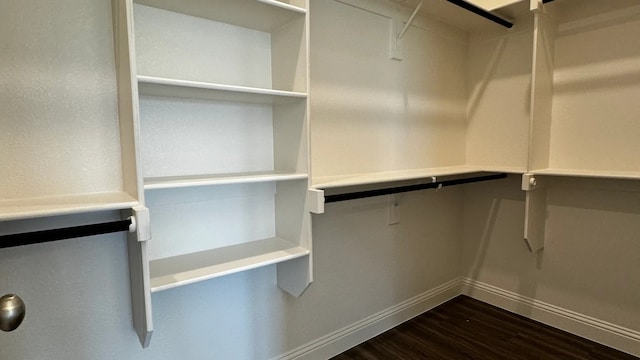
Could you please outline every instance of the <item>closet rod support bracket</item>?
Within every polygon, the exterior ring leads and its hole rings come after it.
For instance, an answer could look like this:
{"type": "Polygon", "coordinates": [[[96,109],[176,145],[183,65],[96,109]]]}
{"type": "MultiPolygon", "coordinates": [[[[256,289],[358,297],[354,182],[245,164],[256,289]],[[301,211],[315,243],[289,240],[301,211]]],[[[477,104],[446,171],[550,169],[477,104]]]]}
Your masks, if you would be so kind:
{"type": "Polygon", "coordinates": [[[129,228],[129,232],[135,233],[136,237],[139,242],[147,241],[151,239],[150,218],[149,210],[144,206],[133,206],[130,210],[126,210],[126,214],[123,214],[123,217],[128,216],[131,221],[131,224],[129,228]]]}
{"type": "Polygon", "coordinates": [[[403,61],[403,44],[402,40],[411,24],[423,5],[423,0],[421,0],[409,18],[406,23],[400,18],[401,12],[398,4],[390,22],[389,45],[389,59],[403,61]],[[404,27],[400,28],[404,24],[404,27]]]}

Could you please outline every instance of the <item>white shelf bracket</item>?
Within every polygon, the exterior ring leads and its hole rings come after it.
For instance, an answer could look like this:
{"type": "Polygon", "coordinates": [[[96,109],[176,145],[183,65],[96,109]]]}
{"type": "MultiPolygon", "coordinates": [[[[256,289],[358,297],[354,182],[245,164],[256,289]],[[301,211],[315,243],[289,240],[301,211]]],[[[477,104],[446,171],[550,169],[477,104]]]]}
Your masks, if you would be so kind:
{"type": "Polygon", "coordinates": [[[312,261],[311,256],[305,256],[303,257],[283,262],[277,264],[277,282],[280,289],[295,297],[300,297],[309,286],[313,280],[312,269],[312,261]]]}
{"type": "Polygon", "coordinates": [[[308,189],[308,203],[310,212],[316,214],[324,214],[325,199],[323,190],[315,189],[308,189]]]}
{"type": "Polygon", "coordinates": [[[406,23],[403,22],[400,18],[400,11],[398,5],[390,22],[390,53],[389,57],[393,60],[403,60],[403,44],[402,40],[415,17],[424,3],[421,0],[406,23]],[[404,23],[404,27],[400,28],[403,23],[404,23]]]}
{"type": "Polygon", "coordinates": [[[147,241],[151,239],[150,221],[150,217],[148,208],[141,206],[137,206],[132,209],[132,225],[135,224],[133,228],[129,227],[131,232],[135,232],[137,241],[147,241]]]}
{"type": "Polygon", "coordinates": [[[546,179],[532,174],[524,174],[522,178],[522,190],[526,191],[525,212],[524,240],[530,252],[535,253],[544,248],[545,233],[547,198],[546,179]]]}

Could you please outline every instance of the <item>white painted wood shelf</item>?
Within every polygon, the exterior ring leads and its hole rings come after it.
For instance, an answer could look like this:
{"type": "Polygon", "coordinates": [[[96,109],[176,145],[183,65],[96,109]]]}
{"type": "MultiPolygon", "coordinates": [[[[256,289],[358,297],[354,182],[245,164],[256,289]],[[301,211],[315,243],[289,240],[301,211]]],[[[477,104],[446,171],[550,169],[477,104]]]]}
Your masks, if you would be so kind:
{"type": "Polygon", "coordinates": [[[52,216],[78,214],[82,213],[124,209],[131,208],[139,204],[138,200],[126,193],[122,192],[112,192],[108,193],[86,194],[78,194],[9,200],[0,200],[0,221],[7,221],[52,216]]]}
{"type": "Polygon", "coordinates": [[[303,180],[308,179],[308,174],[268,172],[257,172],[255,173],[219,175],[207,175],[185,176],[146,178],[144,186],[145,190],[176,188],[219,185],[241,184],[245,184],[265,182],[274,182],[296,180],[303,180]]]}
{"type": "Polygon", "coordinates": [[[421,179],[433,177],[470,174],[484,171],[483,169],[476,167],[464,165],[453,166],[430,168],[378,172],[363,174],[359,174],[335,176],[318,177],[314,178],[315,182],[312,184],[312,188],[325,189],[350,186],[364,185],[388,182],[421,179]]]}
{"type": "Polygon", "coordinates": [[[184,98],[244,103],[267,104],[281,104],[293,101],[302,100],[308,98],[306,93],[240,86],[174,79],[149,76],[137,75],[140,95],[184,98]]]}
{"type": "Polygon", "coordinates": [[[560,176],[577,177],[619,179],[625,179],[640,180],[640,171],[630,171],[608,170],[579,169],[563,169],[549,168],[547,169],[540,169],[531,171],[532,174],[541,175],[560,176]]]}
{"type": "Polygon", "coordinates": [[[236,273],[306,256],[310,254],[310,250],[300,246],[296,243],[277,237],[266,239],[220,248],[150,261],[151,285],[151,291],[156,292],[236,273]]]}
{"type": "Polygon", "coordinates": [[[303,7],[296,6],[285,2],[274,0],[215,0],[207,1],[185,0],[181,1],[169,0],[135,0],[135,3],[202,18],[247,28],[268,32],[288,23],[297,18],[305,15],[308,11],[303,7]]]}

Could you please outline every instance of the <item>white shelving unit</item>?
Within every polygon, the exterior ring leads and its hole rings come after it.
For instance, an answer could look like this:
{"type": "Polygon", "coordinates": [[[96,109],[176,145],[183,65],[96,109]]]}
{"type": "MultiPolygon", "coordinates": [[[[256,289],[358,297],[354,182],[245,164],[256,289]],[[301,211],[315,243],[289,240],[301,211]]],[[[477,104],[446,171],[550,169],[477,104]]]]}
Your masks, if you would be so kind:
{"type": "Polygon", "coordinates": [[[640,21],[634,19],[640,12],[640,7],[619,2],[604,5],[593,1],[586,5],[572,1],[559,1],[545,5],[548,14],[541,13],[540,32],[544,42],[538,51],[547,51],[552,62],[536,69],[540,72],[539,77],[550,79],[541,85],[540,96],[543,102],[540,116],[533,118],[532,129],[534,145],[532,149],[530,172],[534,174],[609,178],[640,179],[640,149],[637,145],[640,138],[640,124],[637,120],[640,110],[640,105],[635,100],[640,89],[640,83],[633,81],[640,69],[640,43],[638,39],[624,35],[640,31],[640,21]]]}
{"type": "Polygon", "coordinates": [[[475,1],[483,8],[503,14],[518,25],[508,31],[441,0],[427,0],[422,10],[440,19],[432,22],[419,15],[401,40],[389,28],[409,18],[418,1],[404,2],[409,8],[363,0],[313,1],[312,5],[326,22],[309,23],[309,0],[69,0],[64,7],[48,2],[29,0],[4,4],[0,17],[0,35],[5,44],[0,61],[0,222],[102,211],[119,211],[140,219],[128,242],[134,324],[143,346],[148,346],[152,332],[151,293],[276,263],[279,287],[298,297],[312,281],[311,209],[320,213],[322,190],[471,174],[486,171],[522,174],[526,200],[525,236],[531,252],[543,248],[547,176],[640,180],[640,103],[636,100],[640,89],[640,38],[627,35],[640,33],[640,6],[633,0],[608,1],[558,0],[550,3],[504,0],[475,1]],[[310,168],[309,114],[313,112],[313,177],[310,168]],[[389,44],[395,44],[402,61],[389,60],[389,44]],[[342,34],[356,25],[364,40],[342,34]],[[317,51],[309,58],[310,32],[317,51]],[[314,79],[313,98],[309,96],[310,77],[314,79]]]}
{"type": "Polygon", "coordinates": [[[485,21],[481,24],[467,19],[464,10],[434,1],[426,1],[422,11],[456,27],[415,18],[403,41],[404,59],[400,62],[387,59],[388,43],[368,39],[385,39],[389,24],[381,19],[407,20],[418,1],[403,2],[407,9],[352,0],[313,4],[313,13],[328,12],[320,19],[331,19],[331,23],[313,22],[312,42],[315,49],[312,72],[314,95],[311,101],[313,116],[313,188],[317,189],[312,198],[322,213],[322,189],[359,186],[450,175],[461,175],[484,171],[523,175],[522,189],[526,191],[525,238],[532,252],[544,247],[547,176],[562,176],[613,179],[640,179],[640,131],[637,74],[640,70],[640,40],[627,36],[640,30],[640,7],[633,1],[606,2],[577,0],[559,0],[544,4],[539,1],[470,1],[514,22],[517,26],[507,29],[485,21]],[[342,39],[339,34],[350,29],[356,21],[360,31],[370,35],[359,41],[354,37],[342,39]],[[402,94],[393,91],[399,78],[403,81],[402,94]],[[335,49],[348,52],[349,56],[334,58],[335,49]]]}
{"type": "Polygon", "coordinates": [[[500,10],[519,26],[509,31],[454,5],[436,1],[425,1],[423,12],[451,22],[453,26],[419,17],[415,18],[403,41],[404,60],[389,60],[388,51],[389,24],[379,19],[395,18],[402,22],[410,18],[417,1],[403,3],[408,8],[394,8],[352,0],[347,1],[312,4],[314,13],[329,12],[341,16],[319,16],[320,19],[331,19],[330,23],[312,22],[313,65],[312,69],[313,95],[311,107],[314,118],[312,135],[313,153],[312,186],[316,189],[324,189],[488,172],[523,174],[527,171],[529,126],[529,114],[533,20],[527,4],[516,1],[483,2],[482,7],[509,7],[500,10]],[[341,38],[339,34],[352,28],[357,22],[359,31],[371,35],[358,42],[352,37],[341,38]],[[351,54],[343,57],[330,57],[337,49],[351,54]],[[402,81],[402,92],[393,92],[402,81]]]}
{"type": "Polygon", "coordinates": [[[128,44],[126,34],[126,19],[111,10],[125,5],[123,1],[94,0],[90,1],[74,1],[64,8],[35,1],[16,2],[4,5],[0,18],[0,31],[4,44],[0,59],[0,106],[3,110],[0,116],[0,168],[3,175],[0,180],[0,221],[131,208],[139,203],[141,196],[138,189],[131,84],[132,80],[128,64],[128,44]]]}
{"type": "Polygon", "coordinates": [[[548,176],[563,176],[610,179],[640,179],[640,145],[640,125],[637,120],[640,107],[635,99],[640,89],[640,82],[633,80],[640,69],[640,41],[625,35],[640,31],[640,7],[630,2],[580,2],[565,0],[537,6],[533,46],[532,89],[529,161],[528,172],[523,178],[522,188],[526,191],[525,239],[531,251],[537,251],[544,247],[548,176]]]}
{"type": "Polygon", "coordinates": [[[286,291],[298,297],[311,281],[310,255],[311,251],[310,218],[306,202],[309,185],[307,105],[307,13],[305,1],[289,2],[265,0],[168,1],[140,0],[133,4],[144,185],[151,214],[153,239],[148,248],[150,291],[154,292],[272,264],[278,264],[278,284],[286,291]]]}

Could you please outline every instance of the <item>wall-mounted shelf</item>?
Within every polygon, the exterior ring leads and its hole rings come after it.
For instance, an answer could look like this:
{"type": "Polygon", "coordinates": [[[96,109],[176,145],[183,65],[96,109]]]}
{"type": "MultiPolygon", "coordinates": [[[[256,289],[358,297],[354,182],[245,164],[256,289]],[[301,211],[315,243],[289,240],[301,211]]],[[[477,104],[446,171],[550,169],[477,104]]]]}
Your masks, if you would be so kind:
{"type": "Polygon", "coordinates": [[[194,0],[177,1],[171,0],[134,0],[138,4],[145,5],[183,14],[252,29],[269,32],[289,23],[297,18],[303,17],[307,13],[305,6],[297,6],[289,3],[304,5],[305,0],[291,1],[287,2],[275,0],[215,0],[206,2],[194,0]]]}
{"type": "Polygon", "coordinates": [[[469,174],[482,171],[482,169],[475,167],[462,165],[460,166],[452,166],[432,168],[403,170],[378,172],[363,174],[319,177],[314,178],[313,188],[318,189],[324,189],[371,184],[427,178],[442,176],[469,174]]]}
{"type": "Polygon", "coordinates": [[[531,171],[532,174],[540,175],[559,176],[581,177],[594,178],[626,179],[631,179],[640,180],[640,171],[621,171],[615,170],[611,171],[603,170],[593,170],[589,169],[585,170],[575,169],[539,169],[531,171]]]}
{"type": "Polygon", "coordinates": [[[303,100],[307,98],[306,93],[240,86],[172,79],[138,75],[139,91],[140,95],[171,97],[245,103],[268,104],[280,104],[298,100],[303,100]]]}
{"type": "Polygon", "coordinates": [[[0,221],[8,221],[41,217],[65,215],[113,210],[122,210],[136,206],[139,202],[129,194],[124,192],[116,192],[112,193],[85,194],[73,195],[68,195],[33,198],[28,198],[16,200],[0,200],[0,221]]]}
{"type": "Polygon", "coordinates": [[[190,187],[201,186],[240,184],[297,180],[308,180],[308,174],[285,173],[269,172],[259,172],[257,173],[236,174],[222,175],[207,175],[185,176],[172,177],[150,178],[145,179],[144,190],[190,187]]]}
{"type": "Polygon", "coordinates": [[[309,255],[310,250],[295,243],[276,237],[226,247],[150,261],[151,291],[156,292],[215,278],[268,265],[275,264],[309,255]]]}

